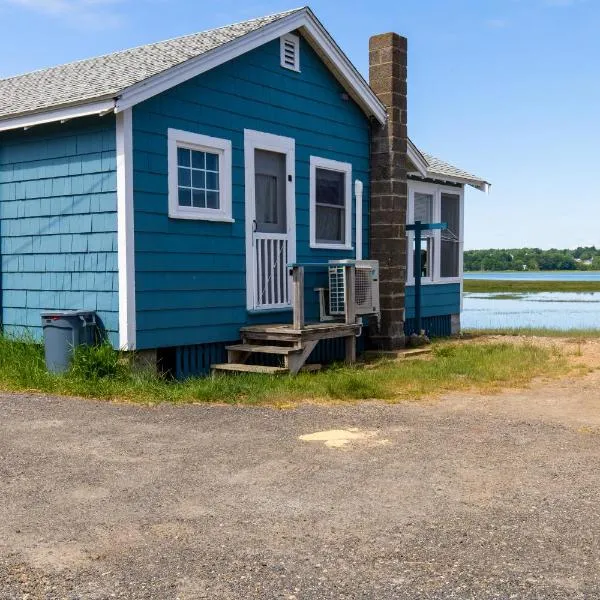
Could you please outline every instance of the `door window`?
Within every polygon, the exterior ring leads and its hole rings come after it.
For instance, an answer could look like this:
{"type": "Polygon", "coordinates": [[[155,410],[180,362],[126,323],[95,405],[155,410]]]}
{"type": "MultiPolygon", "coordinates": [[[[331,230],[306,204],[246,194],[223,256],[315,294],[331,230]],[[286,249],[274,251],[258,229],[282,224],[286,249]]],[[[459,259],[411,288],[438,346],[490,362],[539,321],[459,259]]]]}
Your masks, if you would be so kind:
{"type": "Polygon", "coordinates": [[[255,189],[256,211],[256,231],[267,233],[286,233],[286,192],[285,169],[286,158],[284,154],[261,150],[255,150],[255,189]]]}

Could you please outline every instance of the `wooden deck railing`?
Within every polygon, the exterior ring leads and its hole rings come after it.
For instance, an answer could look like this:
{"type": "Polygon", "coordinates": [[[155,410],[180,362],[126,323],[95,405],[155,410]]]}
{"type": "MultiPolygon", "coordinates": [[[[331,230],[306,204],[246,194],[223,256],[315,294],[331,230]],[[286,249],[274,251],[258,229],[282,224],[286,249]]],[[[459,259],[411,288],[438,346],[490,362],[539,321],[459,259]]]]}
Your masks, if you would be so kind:
{"type": "MultiPolygon", "coordinates": [[[[292,293],[293,325],[294,329],[299,330],[303,329],[305,325],[305,298],[304,275],[305,267],[329,269],[329,263],[294,263],[289,265],[292,277],[292,293]]],[[[347,325],[356,323],[355,299],[355,264],[350,262],[343,265],[345,273],[344,307],[345,314],[344,321],[347,325]]]]}

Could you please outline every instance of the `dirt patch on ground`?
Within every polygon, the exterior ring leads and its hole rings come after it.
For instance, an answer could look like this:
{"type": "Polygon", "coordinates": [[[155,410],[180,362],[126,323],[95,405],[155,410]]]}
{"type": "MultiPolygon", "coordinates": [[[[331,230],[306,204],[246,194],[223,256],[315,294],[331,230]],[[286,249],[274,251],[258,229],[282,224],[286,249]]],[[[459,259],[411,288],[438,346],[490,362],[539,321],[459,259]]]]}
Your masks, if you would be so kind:
{"type": "Polygon", "coordinates": [[[385,443],[385,440],[376,440],[378,433],[375,431],[362,431],[357,428],[352,428],[348,429],[338,429],[316,432],[299,436],[299,439],[306,442],[321,442],[330,448],[347,448],[356,444],[375,443],[385,443]]]}
{"type": "MultiPolygon", "coordinates": [[[[492,394],[451,394],[431,403],[307,405],[291,410],[213,406],[172,406],[146,407],[50,397],[0,396],[0,599],[59,600],[245,598],[342,599],[600,598],[600,443],[599,341],[585,342],[580,349],[563,342],[570,361],[587,369],[588,374],[535,382],[529,388],[492,394]],[[349,439],[340,449],[326,446],[341,439],[349,439]]],[[[539,338],[540,343],[561,344],[560,340],[539,338]]]]}
{"type": "Polygon", "coordinates": [[[524,418],[534,418],[593,431],[600,425],[600,340],[596,339],[557,338],[524,336],[485,336],[467,342],[474,343],[504,342],[519,344],[534,344],[554,349],[564,355],[571,370],[566,373],[559,372],[547,377],[535,379],[525,388],[507,388],[495,394],[465,393],[452,394],[445,397],[445,404],[449,410],[487,410],[508,415],[515,419],[524,418]]]}

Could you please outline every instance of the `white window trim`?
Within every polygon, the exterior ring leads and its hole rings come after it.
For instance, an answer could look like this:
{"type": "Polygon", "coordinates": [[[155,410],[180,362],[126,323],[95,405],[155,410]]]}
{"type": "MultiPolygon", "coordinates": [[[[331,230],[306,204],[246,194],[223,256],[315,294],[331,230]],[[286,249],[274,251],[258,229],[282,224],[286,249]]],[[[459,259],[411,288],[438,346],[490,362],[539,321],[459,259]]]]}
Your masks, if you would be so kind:
{"type": "Polygon", "coordinates": [[[204,220],[234,223],[232,216],[232,144],[230,140],[168,128],[168,195],[169,217],[175,219],[204,220]],[[177,151],[178,147],[182,147],[205,152],[215,153],[219,155],[219,198],[220,208],[216,209],[193,207],[183,207],[179,205],[178,196],[178,174],[177,151]]]}
{"type": "Polygon", "coordinates": [[[297,72],[300,72],[300,40],[299,36],[291,33],[289,33],[280,37],[280,63],[283,68],[297,72]],[[293,66],[288,65],[285,61],[285,42],[289,42],[293,43],[295,50],[295,60],[293,66]]]}
{"type": "MultiPolygon", "coordinates": [[[[429,285],[458,283],[462,285],[463,278],[464,216],[464,186],[460,188],[446,185],[423,182],[409,181],[408,188],[407,225],[414,222],[414,192],[433,194],[433,222],[441,222],[441,199],[442,193],[449,193],[459,196],[459,275],[455,277],[441,277],[440,271],[441,267],[441,230],[433,230],[433,263],[432,276],[421,280],[423,285],[429,285]]],[[[414,231],[407,231],[407,270],[406,285],[411,286],[415,285],[414,270],[414,231]]]]}
{"type": "Polygon", "coordinates": [[[315,156],[310,156],[310,247],[316,249],[345,250],[353,250],[352,241],[352,166],[351,164],[315,156]],[[344,173],[345,177],[345,241],[342,243],[325,243],[317,242],[316,237],[316,168],[320,168],[344,173]]]}

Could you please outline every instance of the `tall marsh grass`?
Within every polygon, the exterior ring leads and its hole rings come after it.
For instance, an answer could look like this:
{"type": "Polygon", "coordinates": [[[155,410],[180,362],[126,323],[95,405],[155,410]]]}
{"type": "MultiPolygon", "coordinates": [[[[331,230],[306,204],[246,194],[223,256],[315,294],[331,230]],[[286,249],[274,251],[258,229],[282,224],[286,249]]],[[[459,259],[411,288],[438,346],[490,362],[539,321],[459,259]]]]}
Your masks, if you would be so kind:
{"type": "Polygon", "coordinates": [[[600,292],[600,281],[596,280],[589,281],[573,280],[524,280],[468,279],[464,279],[463,288],[465,292],[495,293],[505,293],[509,292],[516,293],[563,292],[600,292]]]}

